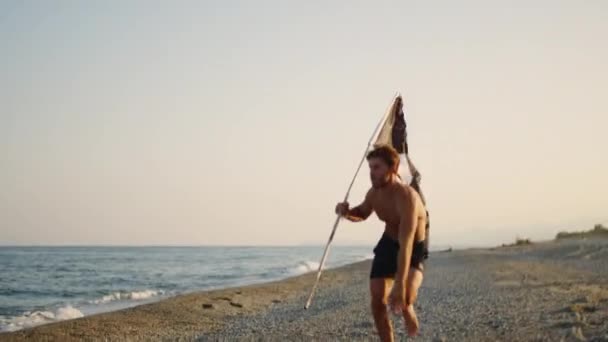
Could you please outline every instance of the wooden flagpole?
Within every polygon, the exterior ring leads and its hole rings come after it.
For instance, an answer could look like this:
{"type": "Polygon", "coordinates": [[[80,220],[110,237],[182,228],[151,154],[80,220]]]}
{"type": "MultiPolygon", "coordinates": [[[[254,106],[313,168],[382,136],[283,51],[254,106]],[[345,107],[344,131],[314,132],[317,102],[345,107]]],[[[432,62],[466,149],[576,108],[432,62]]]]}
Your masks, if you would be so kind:
{"type": "MultiPolygon", "coordinates": [[[[347,201],[356,178],[366,158],[368,152],[380,128],[384,123],[390,113],[390,110],[394,102],[394,99],[401,95],[398,92],[394,97],[389,106],[378,123],[371,136],[366,147],[362,158],[358,166],[346,192],[343,203],[347,201]]],[[[322,271],[324,265],[328,255],[330,245],[333,239],[340,221],[341,216],[337,215],[330,235],[327,243],[325,247],[323,255],[321,259],[317,273],[315,282],[312,288],[311,292],[305,305],[305,309],[308,309],[311,303],[318,285],[322,271]]]]}

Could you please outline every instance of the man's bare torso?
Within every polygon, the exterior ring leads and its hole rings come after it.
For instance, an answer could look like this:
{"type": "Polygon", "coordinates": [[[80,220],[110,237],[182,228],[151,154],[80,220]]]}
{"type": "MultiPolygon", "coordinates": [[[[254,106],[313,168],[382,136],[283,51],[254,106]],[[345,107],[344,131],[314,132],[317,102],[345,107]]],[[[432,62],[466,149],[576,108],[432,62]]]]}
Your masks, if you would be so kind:
{"type": "Polygon", "coordinates": [[[403,209],[398,207],[396,197],[400,191],[404,190],[411,192],[413,196],[407,196],[415,200],[414,204],[416,221],[416,229],[414,241],[420,241],[425,240],[425,229],[427,217],[425,208],[420,197],[416,191],[407,185],[398,182],[394,182],[381,188],[372,188],[367,195],[371,203],[373,210],[381,221],[385,222],[385,233],[394,240],[398,240],[400,219],[403,214],[403,209]]]}

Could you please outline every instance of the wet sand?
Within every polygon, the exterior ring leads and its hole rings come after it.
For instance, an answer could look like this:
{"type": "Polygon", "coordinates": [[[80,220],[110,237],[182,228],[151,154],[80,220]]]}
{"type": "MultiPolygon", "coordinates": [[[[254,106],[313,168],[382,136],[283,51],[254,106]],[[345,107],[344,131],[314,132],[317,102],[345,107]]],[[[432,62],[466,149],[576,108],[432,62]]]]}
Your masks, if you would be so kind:
{"type": "MultiPolygon", "coordinates": [[[[406,338],[401,317],[393,316],[397,340],[436,341],[608,341],[608,239],[554,241],[522,246],[432,253],[426,267],[425,278],[416,307],[421,324],[420,336],[413,339],[406,338]]],[[[240,340],[281,341],[376,340],[375,330],[369,309],[368,278],[370,261],[364,261],[325,272],[311,308],[304,311],[303,306],[314,279],[314,273],[271,283],[183,295],[128,309],[45,325],[11,333],[0,334],[0,341],[19,341],[23,340],[48,341],[89,340],[115,341],[174,340],[191,341],[240,340]]]]}

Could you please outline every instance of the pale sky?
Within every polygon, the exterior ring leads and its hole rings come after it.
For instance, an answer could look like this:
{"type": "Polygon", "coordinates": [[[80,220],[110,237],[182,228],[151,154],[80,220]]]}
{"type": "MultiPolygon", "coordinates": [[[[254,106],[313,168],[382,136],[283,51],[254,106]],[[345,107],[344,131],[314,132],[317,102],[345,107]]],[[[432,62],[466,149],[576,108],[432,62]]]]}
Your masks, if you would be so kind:
{"type": "MultiPolygon", "coordinates": [[[[490,245],[513,241],[516,236],[546,240],[562,229],[588,229],[595,223],[608,223],[608,1],[297,1],[8,1],[0,4],[0,244],[111,244],[134,245],[267,244],[271,245],[325,243],[333,222],[335,203],[342,198],[374,126],[397,90],[405,97],[411,155],[421,172],[432,220],[431,239],[437,245],[490,245]]],[[[373,244],[383,231],[376,217],[364,223],[341,223],[335,242],[373,244]]],[[[364,168],[353,189],[351,203],[358,204],[369,186],[368,169],[364,168]]]]}

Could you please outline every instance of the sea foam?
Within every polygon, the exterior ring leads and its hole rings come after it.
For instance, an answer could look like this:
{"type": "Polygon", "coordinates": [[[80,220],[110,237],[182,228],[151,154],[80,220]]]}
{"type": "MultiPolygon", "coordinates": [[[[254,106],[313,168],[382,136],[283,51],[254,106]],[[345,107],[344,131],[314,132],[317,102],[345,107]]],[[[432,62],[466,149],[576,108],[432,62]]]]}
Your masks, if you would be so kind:
{"type": "Polygon", "coordinates": [[[142,291],[123,292],[125,291],[118,292],[114,292],[97,299],[90,301],[91,304],[103,304],[108,303],[113,301],[124,300],[143,300],[147,299],[164,294],[164,291],[160,290],[155,290],[147,289],[142,291]]]}
{"type": "Polygon", "coordinates": [[[319,266],[319,262],[309,261],[301,261],[303,262],[299,262],[295,269],[295,273],[299,274],[306,273],[318,270],[319,266]]]}
{"type": "Polygon", "coordinates": [[[0,331],[14,331],[35,326],[37,325],[59,321],[83,317],[84,316],[82,312],[76,308],[75,308],[70,305],[61,307],[54,311],[43,311],[25,312],[22,316],[8,317],[0,317],[0,331]]]}

